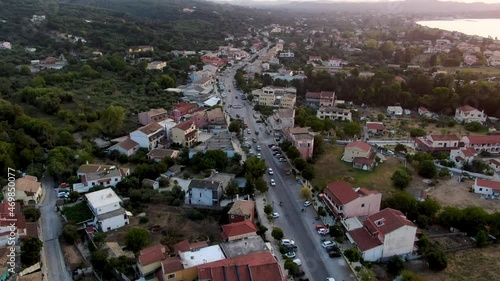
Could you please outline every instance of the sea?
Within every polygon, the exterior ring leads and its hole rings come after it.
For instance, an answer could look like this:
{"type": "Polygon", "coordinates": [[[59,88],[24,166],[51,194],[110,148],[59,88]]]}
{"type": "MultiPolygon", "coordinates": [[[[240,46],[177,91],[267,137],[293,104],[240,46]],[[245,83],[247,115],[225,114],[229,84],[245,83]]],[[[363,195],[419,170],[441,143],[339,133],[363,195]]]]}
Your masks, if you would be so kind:
{"type": "Polygon", "coordinates": [[[458,19],[454,20],[444,20],[422,21],[418,21],[417,24],[428,27],[432,28],[436,28],[449,31],[455,31],[463,33],[469,35],[475,35],[487,38],[487,37],[496,38],[500,39],[500,19],[458,19]]]}

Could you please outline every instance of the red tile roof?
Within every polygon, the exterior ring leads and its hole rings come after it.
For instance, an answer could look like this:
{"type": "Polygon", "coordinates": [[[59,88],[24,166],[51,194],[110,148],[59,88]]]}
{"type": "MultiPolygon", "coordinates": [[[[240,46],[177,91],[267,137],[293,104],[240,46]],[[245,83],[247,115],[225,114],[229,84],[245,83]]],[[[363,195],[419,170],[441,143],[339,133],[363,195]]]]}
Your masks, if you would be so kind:
{"type": "Polygon", "coordinates": [[[184,114],[186,114],[193,110],[197,108],[197,105],[193,103],[188,103],[182,102],[178,104],[174,110],[177,110],[184,114]]]}
{"type": "Polygon", "coordinates": [[[254,280],[259,281],[285,281],[286,279],[275,257],[270,252],[266,251],[264,252],[254,253],[247,255],[218,261],[205,264],[198,266],[198,278],[201,280],[222,281],[250,281],[254,280]]]}
{"type": "Polygon", "coordinates": [[[325,192],[331,199],[336,205],[340,206],[348,203],[354,200],[359,197],[358,195],[350,184],[344,181],[336,181],[338,182],[329,183],[326,188],[325,192]]]}
{"type": "Polygon", "coordinates": [[[145,249],[143,249],[140,253],[139,258],[138,258],[141,265],[145,266],[146,265],[152,264],[152,263],[164,260],[167,256],[166,255],[167,250],[166,247],[161,244],[158,244],[145,249]]]}
{"type": "Polygon", "coordinates": [[[154,133],[159,130],[163,128],[161,125],[155,122],[154,122],[139,128],[138,130],[147,135],[154,133]]]}
{"type": "Polygon", "coordinates": [[[188,130],[192,126],[194,122],[191,120],[190,120],[180,123],[173,128],[177,128],[184,131],[188,130]]]}
{"type": "Polygon", "coordinates": [[[463,106],[456,109],[463,112],[467,112],[477,110],[477,109],[468,105],[463,106]]]}
{"type": "Polygon", "coordinates": [[[28,237],[32,237],[39,238],[38,231],[38,223],[34,222],[27,222],[26,225],[26,233],[28,237]]]}
{"type": "Polygon", "coordinates": [[[180,252],[184,252],[205,247],[209,246],[207,245],[209,244],[205,241],[194,243],[190,244],[188,240],[186,239],[174,245],[174,250],[175,254],[178,254],[180,252]]]}
{"type": "Polygon", "coordinates": [[[319,99],[321,97],[321,93],[317,92],[307,92],[306,94],[306,98],[319,99]]]}
{"type": "Polygon", "coordinates": [[[139,146],[139,144],[131,139],[129,138],[127,138],[127,139],[117,144],[119,146],[125,150],[128,151],[138,146],[139,146]]]}
{"type": "Polygon", "coordinates": [[[500,182],[487,180],[477,178],[476,181],[476,186],[480,186],[490,188],[496,190],[500,190],[500,182]]]}
{"type": "Polygon", "coordinates": [[[356,147],[362,150],[367,152],[367,151],[371,150],[371,146],[367,143],[359,141],[353,141],[355,142],[351,142],[346,145],[346,148],[352,148],[356,147]]]}
{"type": "Polygon", "coordinates": [[[491,159],[489,162],[498,166],[499,164],[500,166],[500,160],[498,159],[491,159]]]}
{"type": "Polygon", "coordinates": [[[474,148],[470,147],[466,148],[464,148],[461,150],[464,155],[464,156],[468,157],[472,157],[476,155],[477,153],[474,148]]]}
{"type": "Polygon", "coordinates": [[[348,232],[349,234],[355,242],[358,248],[363,252],[374,248],[378,246],[384,244],[376,237],[374,237],[363,227],[348,232]]]}
{"type": "Polygon", "coordinates": [[[476,135],[472,135],[474,136],[465,136],[469,141],[470,144],[495,144],[500,143],[500,135],[486,135],[482,136],[476,135]]]}
{"type": "Polygon", "coordinates": [[[434,141],[459,141],[459,138],[455,135],[430,135],[430,138],[434,141]]]}
{"type": "Polygon", "coordinates": [[[2,202],[4,203],[0,203],[0,226],[5,227],[7,227],[11,225],[11,223],[15,222],[17,230],[20,234],[22,231],[23,233],[26,228],[26,221],[25,217],[22,213],[21,210],[21,206],[19,202],[15,202],[15,206],[13,211],[14,215],[15,216],[10,215],[12,210],[9,210],[9,203],[7,202],[2,202]]]}
{"type": "Polygon", "coordinates": [[[366,123],[367,128],[370,130],[384,130],[385,128],[383,123],[377,122],[370,122],[366,123]]]}
{"type": "Polygon", "coordinates": [[[177,271],[183,270],[183,266],[179,258],[177,257],[171,257],[163,260],[162,263],[163,269],[165,274],[173,273],[177,271]]]}
{"type": "Polygon", "coordinates": [[[221,236],[223,239],[227,239],[231,237],[238,236],[246,234],[257,233],[258,229],[254,223],[250,221],[243,221],[239,222],[228,224],[222,226],[223,232],[222,230],[221,236]]]}
{"type": "Polygon", "coordinates": [[[401,211],[389,208],[383,210],[368,217],[363,223],[368,230],[372,231],[376,231],[381,233],[385,235],[405,226],[410,226],[417,227],[410,221],[406,217],[401,211]]]}

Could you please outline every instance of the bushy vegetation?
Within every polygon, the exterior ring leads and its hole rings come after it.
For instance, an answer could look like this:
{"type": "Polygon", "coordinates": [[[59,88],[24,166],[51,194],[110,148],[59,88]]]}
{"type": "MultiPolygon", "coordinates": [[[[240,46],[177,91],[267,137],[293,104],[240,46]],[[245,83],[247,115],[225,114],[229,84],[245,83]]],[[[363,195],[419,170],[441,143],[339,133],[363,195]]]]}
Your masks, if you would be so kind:
{"type": "Polygon", "coordinates": [[[93,218],[93,215],[87,204],[85,202],[81,202],[79,203],[69,207],[64,207],[62,211],[68,222],[72,222],[76,224],[87,221],[93,218]]]}

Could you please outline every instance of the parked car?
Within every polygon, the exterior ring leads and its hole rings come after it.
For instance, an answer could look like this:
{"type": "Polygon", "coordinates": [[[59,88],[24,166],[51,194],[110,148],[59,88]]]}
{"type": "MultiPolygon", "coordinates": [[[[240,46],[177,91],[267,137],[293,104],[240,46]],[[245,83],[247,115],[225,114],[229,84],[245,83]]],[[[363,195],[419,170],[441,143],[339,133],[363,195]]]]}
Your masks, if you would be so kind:
{"type": "Polygon", "coordinates": [[[307,207],[312,205],[313,204],[309,201],[305,201],[304,203],[304,207],[307,207]]]}
{"type": "Polygon", "coordinates": [[[279,213],[275,212],[273,213],[272,214],[272,218],[279,218],[279,213]]]}
{"type": "Polygon", "coordinates": [[[329,251],[328,254],[331,258],[337,258],[343,256],[337,251],[329,251]]]}
{"type": "Polygon", "coordinates": [[[285,248],[287,252],[294,251],[295,253],[298,249],[298,247],[294,245],[286,245],[285,248]]]}
{"type": "Polygon", "coordinates": [[[261,159],[261,154],[259,152],[257,155],[258,160],[259,159],[261,159]]]}
{"type": "Polygon", "coordinates": [[[276,186],[276,183],[274,179],[271,179],[270,182],[271,187],[272,186],[276,186]]]}
{"type": "Polygon", "coordinates": [[[251,130],[249,129],[247,129],[247,134],[251,134],[251,130]]]}
{"type": "Polygon", "coordinates": [[[281,242],[282,245],[287,246],[294,246],[295,244],[294,240],[288,239],[282,239],[281,242]]]}
{"type": "Polygon", "coordinates": [[[272,168],[269,168],[268,170],[268,174],[271,175],[275,174],[274,173],[272,168]]]}
{"type": "Polygon", "coordinates": [[[279,162],[286,162],[287,161],[286,158],[282,158],[284,157],[280,158],[279,157],[279,162]]]}
{"type": "Polygon", "coordinates": [[[318,230],[317,229],[317,233],[320,235],[324,235],[323,236],[329,233],[329,230],[326,228],[322,228],[318,230]]]}
{"type": "Polygon", "coordinates": [[[296,257],[296,256],[295,252],[291,251],[292,252],[287,252],[285,255],[286,257],[292,259],[296,257]]]}
{"type": "Polygon", "coordinates": [[[258,145],[257,144],[256,149],[257,151],[261,151],[261,147],[258,145]]]}
{"type": "Polygon", "coordinates": [[[332,277],[328,277],[327,276],[326,281],[334,281],[336,280],[332,277]]]}
{"type": "Polygon", "coordinates": [[[302,264],[301,260],[299,259],[294,259],[293,262],[299,266],[303,265],[302,264]]]}
{"type": "Polygon", "coordinates": [[[325,248],[329,247],[330,246],[334,246],[335,244],[335,242],[331,241],[326,241],[322,242],[322,247],[325,248]]]}

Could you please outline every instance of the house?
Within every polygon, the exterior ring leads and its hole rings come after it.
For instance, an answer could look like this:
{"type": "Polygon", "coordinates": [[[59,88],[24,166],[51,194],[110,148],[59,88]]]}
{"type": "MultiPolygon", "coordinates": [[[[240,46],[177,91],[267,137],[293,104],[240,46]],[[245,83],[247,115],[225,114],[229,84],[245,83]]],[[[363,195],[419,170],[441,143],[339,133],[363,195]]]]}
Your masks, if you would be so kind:
{"type": "Polygon", "coordinates": [[[188,243],[190,242],[186,239],[174,245],[174,254],[178,256],[182,253],[185,252],[191,251],[195,251],[198,249],[203,248],[208,246],[208,243],[205,241],[203,241],[195,243],[188,243]]]}
{"type": "Polygon", "coordinates": [[[121,205],[122,201],[114,191],[110,188],[106,188],[101,190],[85,194],[85,196],[88,205],[94,216],[93,223],[97,228],[99,230],[103,232],[114,230],[129,224],[129,219],[125,209],[121,205]]]}
{"type": "Polygon", "coordinates": [[[206,179],[194,179],[189,183],[188,190],[188,195],[186,198],[186,204],[203,206],[212,207],[219,207],[220,201],[223,195],[223,182],[206,179]]]}
{"type": "Polygon", "coordinates": [[[341,159],[343,161],[352,163],[353,167],[359,169],[371,171],[376,165],[376,151],[367,143],[359,141],[354,141],[356,142],[351,142],[346,145],[343,155],[341,159]]]}
{"type": "Polygon", "coordinates": [[[335,67],[337,68],[342,66],[343,64],[343,60],[338,58],[331,58],[326,62],[326,66],[329,67],[335,67]]]}
{"type": "Polygon", "coordinates": [[[154,122],[160,122],[168,119],[168,113],[165,109],[161,108],[157,108],[155,109],[151,109],[148,111],[139,113],[138,115],[139,121],[142,125],[147,125],[154,122]]]}
{"type": "Polygon", "coordinates": [[[321,56],[309,56],[309,58],[307,64],[322,64],[322,60],[321,56]]]}
{"type": "Polygon", "coordinates": [[[452,149],[450,152],[449,160],[453,162],[457,168],[461,168],[467,163],[471,163],[477,155],[477,153],[474,148],[470,147],[465,147],[467,148],[462,148],[452,149]]]}
{"type": "Polygon", "coordinates": [[[287,108],[294,108],[296,101],[296,88],[292,87],[285,88],[285,87],[270,86],[266,86],[261,89],[259,89],[252,91],[252,95],[255,97],[255,101],[260,105],[269,106],[277,106],[287,108]]]}
{"type": "Polygon", "coordinates": [[[156,122],[154,122],[139,128],[128,135],[130,135],[130,139],[138,143],[140,147],[146,148],[150,150],[158,147],[159,143],[166,138],[166,133],[164,129],[161,125],[156,122]]]}
{"type": "Polygon", "coordinates": [[[285,52],[283,52],[279,54],[279,57],[282,58],[294,58],[294,53],[289,51],[285,52]]]}
{"type": "Polygon", "coordinates": [[[477,178],[476,177],[473,187],[475,193],[477,193],[490,196],[500,196],[500,182],[496,181],[488,180],[477,178]]]}
{"type": "Polygon", "coordinates": [[[215,132],[227,131],[227,126],[226,117],[224,113],[221,108],[212,108],[201,111],[197,111],[192,114],[191,119],[195,124],[197,128],[207,130],[211,132],[215,132]]]}
{"type": "MultiPolygon", "coordinates": [[[[184,268],[190,268],[209,263],[226,259],[226,258],[220,246],[221,245],[206,246],[202,246],[208,244],[204,241],[199,243],[203,245],[198,246],[194,245],[196,247],[189,250],[178,253],[179,257],[184,268]]],[[[196,243],[190,244],[192,245],[196,243]]]]}
{"type": "Polygon", "coordinates": [[[233,258],[246,255],[265,251],[269,251],[273,252],[272,245],[268,242],[266,243],[261,237],[257,235],[249,236],[243,239],[227,241],[220,243],[220,245],[227,259],[233,258]]]}
{"type": "Polygon", "coordinates": [[[168,248],[161,244],[156,244],[156,245],[146,248],[140,251],[138,258],[137,267],[142,276],[145,277],[153,273],[161,267],[161,262],[168,257],[168,248]]]}
{"type": "Polygon", "coordinates": [[[159,162],[163,160],[164,158],[168,157],[174,159],[178,158],[180,151],[178,150],[167,149],[155,148],[156,149],[152,149],[147,155],[149,160],[155,160],[153,161],[159,162]]]}
{"type": "MultiPolygon", "coordinates": [[[[14,197],[16,201],[22,201],[24,205],[34,205],[38,204],[43,192],[41,184],[35,176],[27,175],[23,177],[15,180],[15,195],[14,197]]],[[[12,197],[12,195],[6,195],[8,194],[12,194],[12,185],[7,185],[3,188],[4,198],[12,197]]]]}
{"type": "Polygon", "coordinates": [[[120,256],[124,256],[128,258],[130,260],[135,260],[135,256],[133,252],[127,250],[126,252],[117,242],[106,242],[105,244],[105,248],[107,248],[109,254],[109,258],[119,258],[120,256]]]}
{"type": "Polygon", "coordinates": [[[234,202],[232,206],[228,212],[228,218],[230,223],[233,223],[245,221],[252,221],[254,220],[255,208],[255,203],[254,201],[244,200],[236,200],[238,201],[234,202]]]}
{"type": "Polygon", "coordinates": [[[476,136],[470,135],[472,136],[466,136],[462,137],[461,141],[462,141],[465,147],[471,147],[475,149],[478,153],[485,152],[496,154],[500,153],[500,135],[474,135],[476,136]]]}
{"type": "Polygon", "coordinates": [[[381,203],[382,195],[380,192],[367,190],[367,189],[359,187],[355,188],[345,181],[336,181],[338,182],[329,183],[324,191],[320,196],[330,211],[338,218],[343,219],[361,216],[368,216],[379,212],[381,203]]]}
{"type": "Polygon", "coordinates": [[[302,158],[307,159],[311,158],[313,154],[314,146],[314,133],[310,131],[310,127],[298,127],[294,128],[283,129],[283,132],[285,139],[289,140],[292,144],[294,146],[298,149],[300,153],[302,158]]]}
{"type": "Polygon", "coordinates": [[[149,63],[148,64],[146,68],[148,70],[161,70],[167,66],[167,63],[163,61],[153,61],[149,63]]]}
{"type": "Polygon", "coordinates": [[[129,157],[133,155],[140,147],[139,143],[136,142],[130,139],[131,138],[126,138],[126,139],[110,147],[109,148],[110,151],[117,151],[121,154],[123,154],[129,157]]]}
{"type": "Polygon", "coordinates": [[[281,108],[294,108],[296,103],[296,95],[294,94],[284,94],[284,95],[276,97],[278,102],[277,101],[277,105],[281,108]]]}
{"type": "Polygon", "coordinates": [[[189,152],[189,159],[199,152],[205,153],[206,151],[215,150],[220,150],[226,153],[228,159],[232,158],[235,154],[235,150],[233,144],[231,133],[228,132],[224,133],[219,133],[213,136],[199,145],[193,148],[189,152]]]}
{"type": "Polygon", "coordinates": [[[154,180],[148,179],[143,179],[142,184],[141,182],[143,188],[144,187],[151,187],[155,190],[157,190],[159,187],[159,182],[154,180]]]}
{"type": "Polygon", "coordinates": [[[175,122],[179,122],[181,118],[182,117],[187,114],[191,114],[192,113],[196,110],[198,106],[196,104],[192,103],[180,102],[182,103],[177,104],[176,108],[172,110],[172,116],[171,116],[175,122]]]}
{"type": "Polygon", "coordinates": [[[25,217],[22,213],[21,203],[17,202],[9,202],[5,201],[5,202],[0,203],[0,247],[7,246],[7,245],[11,246],[18,245],[19,239],[27,235],[27,225],[25,217]],[[11,227],[15,224],[15,228],[11,227]]]}
{"type": "Polygon", "coordinates": [[[333,107],[335,106],[336,98],[335,92],[323,91],[319,92],[307,92],[305,98],[306,96],[306,103],[317,106],[326,107],[333,107]]]}
{"type": "Polygon", "coordinates": [[[272,129],[272,130],[281,132],[284,129],[292,128],[294,127],[295,115],[295,109],[291,108],[279,108],[281,109],[274,110],[272,115],[268,118],[269,123],[272,129]]]}
{"type": "Polygon", "coordinates": [[[106,187],[110,186],[114,186],[118,183],[125,177],[130,175],[130,170],[127,168],[117,168],[111,165],[93,164],[85,164],[81,165],[77,171],[77,176],[81,182],[73,184],[73,190],[81,193],[86,192],[91,188],[95,186],[102,185],[106,187]]]}
{"type": "Polygon", "coordinates": [[[385,130],[384,124],[381,122],[367,122],[366,125],[367,130],[369,135],[371,136],[376,135],[383,135],[385,130]]]}
{"type": "Polygon", "coordinates": [[[482,124],[486,121],[487,117],[484,111],[480,111],[475,108],[468,105],[466,105],[456,109],[455,114],[455,120],[460,123],[463,123],[478,122],[482,124]]]}
{"type": "Polygon", "coordinates": [[[179,257],[169,257],[161,261],[161,269],[156,274],[156,279],[152,280],[158,280],[179,281],[196,280],[197,274],[197,267],[185,268],[184,267],[179,257]]]}
{"type": "Polygon", "coordinates": [[[263,251],[233,258],[203,264],[198,266],[198,281],[238,281],[242,280],[255,281],[285,281],[287,280],[276,258],[268,251],[263,251]]]}
{"type": "Polygon", "coordinates": [[[195,86],[199,86],[205,88],[207,88],[212,85],[212,79],[209,77],[202,77],[198,79],[192,82],[194,83],[191,83],[195,86]]]}
{"type": "Polygon", "coordinates": [[[320,107],[318,111],[316,116],[321,119],[339,120],[342,121],[352,121],[352,114],[350,110],[348,109],[333,107],[320,107]]]}
{"type": "Polygon", "coordinates": [[[418,110],[419,117],[420,116],[428,118],[432,118],[433,117],[433,113],[428,110],[427,108],[423,107],[419,107],[418,110]]]}
{"type": "Polygon", "coordinates": [[[427,136],[415,138],[415,147],[419,150],[426,152],[442,152],[440,151],[446,152],[455,149],[459,148],[459,143],[460,141],[458,137],[454,135],[427,135],[427,136]]]}
{"type": "Polygon", "coordinates": [[[387,109],[387,114],[393,116],[402,116],[403,114],[403,110],[401,106],[388,106],[387,109]]]}
{"type": "Polygon", "coordinates": [[[190,120],[189,121],[185,121],[179,124],[172,128],[172,142],[187,147],[189,147],[198,142],[199,131],[198,130],[194,122],[190,120]]]}
{"type": "Polygon", "coordinates": [[[387,208],[370,216],[362,222],[362,227],[351,230],[347,233],[348,239],[359,249],[364,260],[372,262],[382,260],[386,260],[393,256],[403,256],[412,253],[414,248],[414,244],[416,237],[417,227],[401,212],[394,209],[387,208]]]}
{"type": "Polygon", "coordinates": [[[221,239],[224,241],[230,241],[242,239],[253,236],[257,235],[258,227],[251,221],[243,221],[234,223],[227,224],[222,226],[221,239]]]}
{"type": "Polygon", "coordinates": [[[498,159],[490,159],[488,162],[488,163],[495,172],[499,173],[500,171],[500,160],[498,159]]]}

